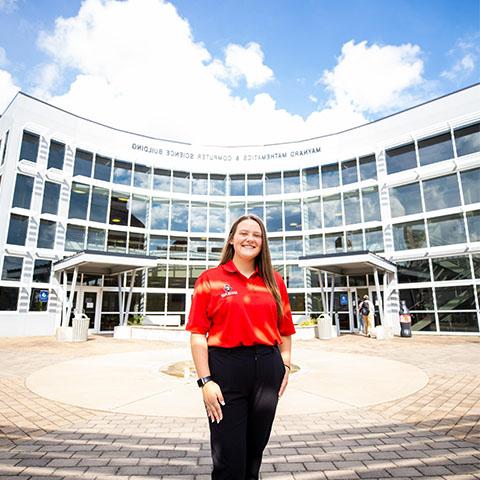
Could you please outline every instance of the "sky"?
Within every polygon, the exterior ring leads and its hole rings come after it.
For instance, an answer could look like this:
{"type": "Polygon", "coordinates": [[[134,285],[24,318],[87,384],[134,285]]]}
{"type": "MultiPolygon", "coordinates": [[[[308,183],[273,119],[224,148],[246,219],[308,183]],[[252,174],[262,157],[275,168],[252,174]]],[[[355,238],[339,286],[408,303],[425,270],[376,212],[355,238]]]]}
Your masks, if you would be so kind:
{"type": "Polygon", "coordinates": [[[0,113],[19,90],[76,114],[115,127],[155,137],[205,145],[260,145],[316,137],[360,125],[476,83],[480,77],[480,0],[236,0],[68,0],[0,0],[0,113]]]}

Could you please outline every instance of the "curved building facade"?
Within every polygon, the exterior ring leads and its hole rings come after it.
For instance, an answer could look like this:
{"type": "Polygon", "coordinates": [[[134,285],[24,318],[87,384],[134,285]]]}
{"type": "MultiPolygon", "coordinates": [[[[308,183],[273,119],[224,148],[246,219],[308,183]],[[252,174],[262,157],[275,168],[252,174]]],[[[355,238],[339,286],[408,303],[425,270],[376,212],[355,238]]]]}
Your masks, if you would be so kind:
{"type": "MultiPolygon", "coordinates": [[[[398,334],[398,305],[403,298],[413,314],[413,332],[480,335],[480,85],[476,85],[371,123],[339,133],[303,141],[261,146],[228,147],[200,146],[157,139],[111,128],[76,116],[21,93],[17,95],[0,119],[0,272],[0,335],[50,335],[60,323],[65,286],[60,275],[54,273],[54,263],[83,250],[123,255],[149,255],[157,258],[156,266],[145,268],[135,278],[128,313],[165,316],[185,322],[196,277],[207,267],[217,265],[225,236],[231,222],[246,211],[265,219],[274,263],[287,282],[292,308],[298,319],[323,312],[321,285],[329,286],[329,274],[301,266],[300,257],[373,252],[396,266],[396,273],[381,274],[379,288],[369,272],[336,276],[333,309],[340,331],[351,332],[358,328],[356,304],[365,293],[385,307],[386,323],[398,334]]],[[[109,332],[118,324],[120,311],[128,307],[118,292],[117,276],[82,273],[77,280],[75,304],[90,317],[90,327],[97,332],[109,332]]]]}

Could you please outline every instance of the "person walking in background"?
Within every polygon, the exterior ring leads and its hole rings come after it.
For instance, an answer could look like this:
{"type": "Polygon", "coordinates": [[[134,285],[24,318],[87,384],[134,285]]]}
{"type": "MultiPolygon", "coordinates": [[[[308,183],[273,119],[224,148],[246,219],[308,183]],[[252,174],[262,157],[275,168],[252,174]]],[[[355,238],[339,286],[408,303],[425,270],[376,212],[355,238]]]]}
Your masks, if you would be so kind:
{"type": "Polygon", "coordinates": [[[371,337],[373,333],[374,321],[374,305],[369,299],[368,295],[364,295],[363,300],[359,306],[359,312],[362,316],[364,327],[364,332],[366,336],[371,337]]]}
{"type": "Polygon", "coordinates": [[[295,333],[287,291],[281,276],[272,266],[265,227],[258,217],[246,214],[233,223],[223,249],[219,266],[205,271],[197,279],[186,329],[191,332],[191,351],[199,379],[197,383],[201,387],[206,413],[209,418],[211,451],[213,464],[212,480],[258,480],[263,453],[269,438],[279,397],[283,394],[288,382],[291,365],[291,335],[295,333]]]}

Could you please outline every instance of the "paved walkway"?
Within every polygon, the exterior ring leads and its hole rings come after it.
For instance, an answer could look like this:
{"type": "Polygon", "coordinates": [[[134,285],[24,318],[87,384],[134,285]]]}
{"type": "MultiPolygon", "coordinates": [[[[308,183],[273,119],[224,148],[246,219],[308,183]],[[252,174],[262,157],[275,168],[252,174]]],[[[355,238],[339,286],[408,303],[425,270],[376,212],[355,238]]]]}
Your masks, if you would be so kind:
{"type": "MultiPolygon", "coordinates": [[[[480,338],[426,337],[380,341],[348,335],[328,341],[296,342],[293,361],[301,366],[300,372],[292,376],[291,383],[283,399],[265,455],[262,470],[263,479],[306,479],[395,478],[480,479],[480,338]],[[396,373],[392,377],[385,374],[390,368],[396,373]]],[[[121,341],[95,336],[85,344],[61,344],[50,338],[0,339],[0,478],[31,479],[167,479],[200,480],[209,478],[210,464],[206,419],[184,414],[200,398],[197,389],[182,380],[165,380],[156,370],[166,361],[175,361],[185,356],[185,346],[157,342],[121,341]],[[142,359],[141,376],[160,387],[149,400],[145,396],[152,384],[140,389],[131,365],[142,359]],[[166,415],[167,388],[172,388],[178,405],[166,415]],[[92,382],[71,382],[72,376],[87,371],[92,373],[92,382]],[[120,363],[124,374],[112,377],[120,363]]]]}

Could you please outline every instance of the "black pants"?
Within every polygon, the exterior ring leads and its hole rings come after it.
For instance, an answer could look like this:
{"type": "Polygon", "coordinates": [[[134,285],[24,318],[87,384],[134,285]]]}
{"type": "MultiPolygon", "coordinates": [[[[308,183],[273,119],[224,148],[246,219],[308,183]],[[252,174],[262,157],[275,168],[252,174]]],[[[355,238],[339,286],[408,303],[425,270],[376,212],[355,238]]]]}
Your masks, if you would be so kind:
{"type": "Polygon", "coordinates": [[[209,367],[214,380],[218,383],[224,396],[225,404],[222,408],[224,418],[219,424],[210,422],[211,446],[213,465],[212,480],[254,480],[258,478],[263,452],[270,435],[278,400],[278,394],[285,371],[284,365],[278,347],[260,346],[228,348],[209,347],[209,367]]]}

